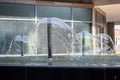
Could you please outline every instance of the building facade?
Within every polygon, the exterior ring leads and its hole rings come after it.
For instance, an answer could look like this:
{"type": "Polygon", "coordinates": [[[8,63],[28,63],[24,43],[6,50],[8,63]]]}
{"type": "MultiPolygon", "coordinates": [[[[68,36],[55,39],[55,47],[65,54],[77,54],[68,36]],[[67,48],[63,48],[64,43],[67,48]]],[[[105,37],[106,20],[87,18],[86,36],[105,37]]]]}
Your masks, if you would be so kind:
{"type": "MultiPolygon", "coordinates": [[[[58,18],[71,27],[72,31],[74,31],[76,35],[77,34],[82,32],[86,32],[91,34],[94,35],[102,33],[107,33],[106,30],[107,30],[106,23],[106,17],[105,13],[101,10],[100,9],[96,9],[92,3],[90,4],[83,3],[81,4],[75,3],[57,2],[41,1],[37,1],[31,2],[33,1],[26,1],[24,4],[22,1],[20,2],[15,1],[17,2],[12,1],[14,2],[1,2],[0,5],[0,53],[1,55],[8,54],[12,55],[17,54],[21,55],[21,52],[25,54],[29,54],[30,53],[32,48],[30,49],[28,48],[29,36],[35,33],[32,33],[40,19],[47,18],[58,18]]],[[[85,46],[86,44],[88,48],[87,49],[91,48],[89,47],[92,47],[92,50],[95,50],[96,46],[95,42],[94,41],[85,39],[85,46]],[[91,44],[91,41],[92,41],[93,44],[91,44]],[[90,45],[87,45],[88,43],[90,45]]],[[[56,41],[53,51],[53,52],[58,53],[62,53],[67,51],[61,51],[64,50],[64,47],[56,46],[58,45],[56,41]]],[[[39,54],[40,53],[44,53],[45,48],[40,51],[36,50],[32,52],[39,54]]],[[[47,34],[45,31],[44,34],[47,34]]],[[[59,45],[61,44],[60,42],[59,45]]],[[[47,49],[47,44],[46,47],[47,49]]],[[[54,40],[53,42],[55,42],[54,40]]]]}

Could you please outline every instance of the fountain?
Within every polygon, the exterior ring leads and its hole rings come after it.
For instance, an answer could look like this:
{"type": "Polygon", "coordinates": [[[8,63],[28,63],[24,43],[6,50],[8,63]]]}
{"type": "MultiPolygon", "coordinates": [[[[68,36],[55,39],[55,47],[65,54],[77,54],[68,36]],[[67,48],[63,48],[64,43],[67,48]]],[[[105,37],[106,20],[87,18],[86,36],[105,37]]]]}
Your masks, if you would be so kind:
{"type": "MultiPolygon", "coordinates": [[[[96,37],[96,45],[97,43],[96,47],[99,48],[99,53],[102,54],[115,54],[115,45],[113,41],[109,35],[105,34],[101,33],[103,34],[98,34],[94,37],[96,37]]],[[[97,52],[97,51],[96,50],[96,52],[97,52]]]]}
{"type": "MultiPolygon", "coordinates": [[[[36,37],[35,34],[36,36],[37,34],[37,38],[33,38],[38,42],[34,42],[37,43],[37,48],[40,49],[36,51],[34,51],[38,53],[36,54],[44,54],[46,53],[46,55],[50,53],[51,53],[55,56],[56,55],[66,55],[73,58],[78,59],[82,56],[87,55],[93,55],[93,53],[100,54],[98,53],[103,54],[110,54],[114,53],[114,44],[111,38],[106,34],[98,34],[95,36],[94,37],[91,33],[85,32],[81,32],[76,34],[72,29],[71,27],[64,23],[61,19],[55,18],[45,18],[41,19],[37,25],[35,30],[34,33],[35,33],[34,36],[32,37],[36,37]],[[51,36],[50,43],[51,46],[48,48],[49,45],[47,39],[48,39],[47,35],[51,36]],[[49,32],[49,30],[47,31],[47,28],[49,24],[51,28],[50,31],[52,31],[48,34],[46,33],[49,32]],[[93,48],[93,41],[97,42],[96,43],[95,51],[93,48]],[[49,48],[53,48],[51,50],[53,51],[49,52],[49,48]],[[38,51],[40,50],[41,50],[42,51],[38,51]],[[45,52],[46,50],[47,52],[45,52]]],[[[35,46],[36,48],[36,45],[35,46]]]]}
{"type": "MultiPolygon", "coordinates": [[[[71,42],[72,36],[72,31],[71,27],[66,24],[61,20],[57,18],[44,18],[40,20],[33,31],[32,32],[29,37],[33,52],[32,50],[32,52],[38,56],[48,56],[48,60],[49,58],[48,62],[51,62],[52,61],[52,57],[55,56],[61,56],[66,55],[64,56],[68,55],[71,50],[71,46],[72,40],[71,42]]],[[[30,52],[28,53],[31,53],[31,50],[29,50],[30,52]]]]}
{"type": "MultiPolygon", "coordinates": [[[[106,34],[96,34],[94,37],[91,33],[85,32],[80,32],[76,34],[70,26],[69,26],[60,19],[58,18],[43,18],[42,20],[41,18],[35,27],[28,36],[24,35],[19,35],[14,38],[11,43],[8,51],[7,54],[11,52],[18,53],[22,55],[20,56],[24,56],[25,53],[27,53],[31,56],[40,56],[47,57],[48,61],[46,62],[51,65],[54,57],[54,60],[58,60],[58,61],[63,59],[64,58],[65,58],[69,61],[70,60],[75,60],[79,61],[82,56],[90,55],[99,54],[113,54],[114,52],[114,44],[111,38],[106,34]],[[18,49],[17,46],[14,51],[12,48],[13,46],[17,45],[19,44],[19,45],[18,49]],[[27,52],[24,51],[26,50],[23,48],[27,48],[27,52]],[[93,46],[94,42],[95,40],[95,46],[93,46]],[[58,58],[58,57],[62,57],[62,58],[58,58]],[[20,45],[19,43],[17,42],[20,42],[20,45]],[[26,45],[28,46],[25,46],[26,45]],[[15,52],[16,51],[18,52],[15,52]]],[[[37,57],[36,59],[38,59],[37,57]]]]}
{"type": "Polygon", "coordinates": [[[29,38],[25,35],[18,35],[16,36],[14,37],[16,38],[13,38],[10,44],[9,49],[6,53],[7,55],[12,53],[12,54],[16,55],[17,54],[21,54],[21,56],[25,56],[23,55],[26,54],[28,51],[27,50],[29,38]]]}

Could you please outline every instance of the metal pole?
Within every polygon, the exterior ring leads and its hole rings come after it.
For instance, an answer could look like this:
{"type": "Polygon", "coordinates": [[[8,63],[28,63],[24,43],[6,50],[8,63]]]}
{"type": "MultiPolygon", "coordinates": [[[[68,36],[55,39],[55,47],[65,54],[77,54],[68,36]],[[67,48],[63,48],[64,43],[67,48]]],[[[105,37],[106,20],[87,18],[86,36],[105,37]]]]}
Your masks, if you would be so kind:
{"type": "Polygon", "coordinates": [[[47,29],[48,41],[48,58],[52,58],[52,36],[50,35],[52,35],[51,31],[51,27],[52,27],[51,23],[48,23],[47,25],[47,29]]]}
{"type": "Polygon", "coordinates": [[[84,54],[85,50],[85,33],[83,31],[82,36],[82,56],[86,55],[84,54]]]}
{"type": "Polygon", "coordinates": [[[23,43],[22,38],[23,40],[23,35],[21,35],[21,56],[24,56],[23,47],[23,43]]]}
{"type": "Polygon", "coordinates": [[[52,65],[52,28],[51,19],[48,19],[47,22],[47,31],[48,43],[48,65],[52,65]]]}

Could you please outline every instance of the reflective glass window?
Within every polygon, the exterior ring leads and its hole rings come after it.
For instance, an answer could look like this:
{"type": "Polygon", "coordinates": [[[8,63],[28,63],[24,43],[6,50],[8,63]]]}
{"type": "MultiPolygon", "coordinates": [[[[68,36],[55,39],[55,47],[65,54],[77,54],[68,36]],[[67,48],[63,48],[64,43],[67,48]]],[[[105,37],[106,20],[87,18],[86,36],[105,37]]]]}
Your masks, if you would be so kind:
{"type": "Polygon", "coordinates": [[[4,20],[6,21],[0,21],[0,54],[19,54],[19,55],[21,54],[21,50],[23,46],[23,50],[24,54],[28,53],[28,47],[29,49],[28,45],[29,47],[28,43],[29,39],[27,38],[29,37],[31,32],[32,32],[34,25],[34,21],[10,21],[4,20]],[[21,42],[22,40],[23,44],[21,46],[21,42]]]}
{"type": "Polygon", "coordinates": [[[35,10],[34,5],[30,5],[18,4],[2,3],[0,3],[0,15],[5,16],[13,16],[26,17],[34,17],[35,15],[35,10]]]}
{"type": "Polygon", "coordinates": [[[38,6],[37,9],[37,16],[40,17],[56,17],[62,19],[71,20],[71,8],[69,7],[64,7],[50,6],[38,6]]]}
{"type": "Polygon", "coordinates": [[[90,8],[74,8],[72,9],[73,15],[73,20],[84,21],[92,21],[92,9],[90,8]]]}
{"type": "Polygon", "coordinates": [[[93,24],[89,23],[85,23],[77,22],[72,23],[74,24],[74,29],[76,33],[83,32],[91,32],[92,31],[92,27],[90,26],[93,24]]]}

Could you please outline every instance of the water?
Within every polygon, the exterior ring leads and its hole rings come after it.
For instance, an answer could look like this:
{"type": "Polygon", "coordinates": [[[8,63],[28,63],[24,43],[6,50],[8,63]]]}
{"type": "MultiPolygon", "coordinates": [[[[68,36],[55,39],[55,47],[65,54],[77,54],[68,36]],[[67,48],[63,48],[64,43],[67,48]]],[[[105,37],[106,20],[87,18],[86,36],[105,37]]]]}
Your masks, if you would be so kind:
{"type": "Polygon", "coordinates": [[[71,27],[66,24],[61,20],[57,18],[44,18],[42,19],[41,19],[35,28],[35,29],[30,36],[30,43],[32,43],[31,46],[32,46],[34,51],[32,51],[36,53],[35,54],[39,55],[46,54],[47,56],[48,52],[48,41],[47,41],[48,39],[47,28],[49,24],[51,27],[51,34],[50,32],[51,38],[51,49],[53,54],[56,55],[61,55],[66,53],[69,52],[70,48],[69,50],[71,42],[72,31],[71,27]]]}
{"type": "MultiPolygon", "coordinates": [[[[28,53],[23,55],[26,56],[26,55],[35,56],[48,56],[49,53],[47,52],[49,51],[48,44],[49,44],[48,37],[48,24],[50,27],[50,36],[51,38],[50,45],[52,56],[50,57],[60,56],[64,56],[65,60],[77,60],[79,61],[82,56],[92,55],[96,54],[101,55],[113,54],[115,53],[114,44],[111,38],[106,34],[100,34],[92,35],[91,33],[85,32],[80,32],[76,34],[74,30],[68,25],[61,20],[62,19],[56,18],[43,18],[42,20],[41,18],[35,27],[28,36],[23,35],[19,35],[14,38],[9,47],[7,54],[10,53],[15,53],[21,54],[22,50],[24,54],[25,53],[28,53]],[[13,46],[19,46],[14,48],[13,47],[13,46]]],[[[58,58],[55,58],[55,60],[58,60],[58,58]]],[[[62,57],[61,59],[63,59],[62,57]]],[[[60,58],[59,59],[60,61],[60,58]]]]}
{"type": "Polygon", "coordinates": [[[115,54],[115,45],[113,41],[109,35],[105,34],[98,34],[94,37],[96,38],[96,42],[97,46],[95,47],[98,47],[99,51],[99,53],[104,54],[115,54]]]}
{"type": "Polygon", "coordinates": [[[26,35],[18,35],[16,36],[14,37],[16,38],[13,38],[10,44],[9,49],[6,53],[8,55],[12,54],[14,55],[18,54],[16,55],[24,55],[22,54],[27,52],[27,50],[29,39],[26,35]]]}

